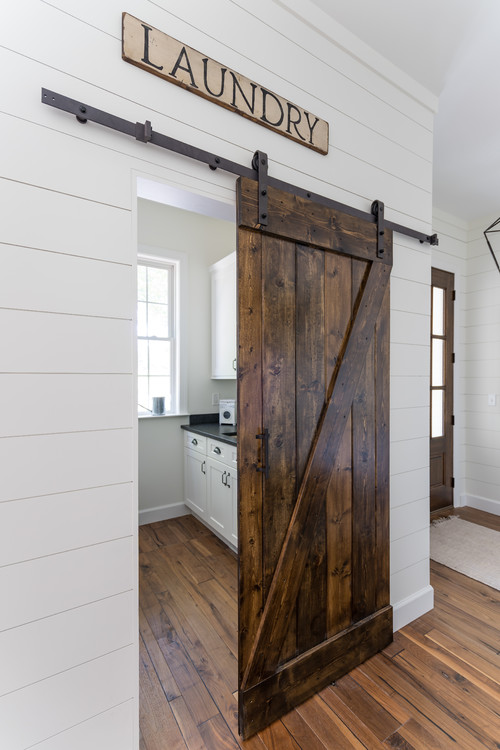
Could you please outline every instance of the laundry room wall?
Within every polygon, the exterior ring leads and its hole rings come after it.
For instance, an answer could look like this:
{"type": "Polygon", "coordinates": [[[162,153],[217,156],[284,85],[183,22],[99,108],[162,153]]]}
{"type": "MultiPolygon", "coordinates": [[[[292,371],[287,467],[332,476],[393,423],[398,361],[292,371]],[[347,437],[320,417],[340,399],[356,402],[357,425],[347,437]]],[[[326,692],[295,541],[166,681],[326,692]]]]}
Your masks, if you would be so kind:
{"type": "MultiPolygon", "coordinates": [[[[3,5],[0,15],[1,109],[2,158],[0,162],[2,291],[0,373],[0,465],[0,583],[2,602],[9,602],[0,615],[0,746],[13,750],[105,747],[109,750],[138,749],[137,524],[137,435],[134,372],[134,286],[137,244],[136,177],[142,175],[231,203],[234,199],[234,177],[92,123],[81,124],[73,116],[40,103],[42,86],[135,123],[151,120],[153,129],[249,166],[256,148],[268,153],[271,175],[369,212],[373,199],[385,201],[386,217],[424,232],[431,232],[432,133],[435,98],[305,0],[238,0],[130,1],[125,9],[118,1],[70,0],[26,0],[3,5]],[[125,10],[330,122],[330,152],[325,157],[121,60],[121,13],[125,10]]],[[[428,331],[431,254],[429,247],[396,235],[392,289],[391,378],[391,495],[392,501],[391,592],[398,627],[433,605],[428,575],[428,331]]]]}
{"type": "Polygon", "coordinates": [[[185,370],[183,374],[187,395],[185,410],[182,416],[140,417],[138,428],[139,469],[138,473],[139,511],[139,523],[149,523],[185,513],[183,464],[184,460],[184,434],[179,426],[188,423],[190,414],[205,414],[217,412],[218,407],[212,405],[212,392],[221,393],[221,397],[236,398],[236,381],[217,381],[211,379],[211,307],[209,266],[233,252],[236,246],[236,222],[199,214],[153,201],[139,199],[138,204],[138,251],[165,258],[181,253],[186,261],[179,273],[186,273],[185,285],[186,299],[182,301],[181,315],[186,318],[182,330],[185,340],[181,342],[185,359],[185,370]]]}

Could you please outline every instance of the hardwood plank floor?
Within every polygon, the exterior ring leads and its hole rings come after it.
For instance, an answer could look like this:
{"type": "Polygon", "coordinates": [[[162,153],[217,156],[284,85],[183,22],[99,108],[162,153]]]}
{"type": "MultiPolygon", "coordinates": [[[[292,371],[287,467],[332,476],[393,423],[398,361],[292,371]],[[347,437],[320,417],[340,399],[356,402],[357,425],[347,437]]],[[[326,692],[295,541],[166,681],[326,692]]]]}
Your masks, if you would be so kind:
{"type": "MultiPolygon", "coordinates": [[[[500,592],[431,561],[431,582],[435,591],[435,609],[396,633],[392,645],[244,743],[237,733],[237,557],[192,515],[175,519],[140,527],[141,750],[249,748],[253,750],[398,749],[407,750],[473,750],[481,748],[500,749],[500,592]]],[[[500,530],[500,518],[467,507],[450,511],[469,521],[500,530]]]]}

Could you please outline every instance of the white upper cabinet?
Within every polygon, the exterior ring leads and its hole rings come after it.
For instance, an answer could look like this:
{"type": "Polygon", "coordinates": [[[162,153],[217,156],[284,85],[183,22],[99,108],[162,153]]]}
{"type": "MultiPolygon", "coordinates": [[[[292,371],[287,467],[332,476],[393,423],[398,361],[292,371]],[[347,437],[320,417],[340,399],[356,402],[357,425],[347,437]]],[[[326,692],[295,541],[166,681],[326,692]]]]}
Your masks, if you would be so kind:
{"type": "Polygon", "coordinates": [[[211,284],[212,345],[212,379],[236,379],[236,359],[237,355],[236,326],[236,251],[210,266],[211,284]]]}

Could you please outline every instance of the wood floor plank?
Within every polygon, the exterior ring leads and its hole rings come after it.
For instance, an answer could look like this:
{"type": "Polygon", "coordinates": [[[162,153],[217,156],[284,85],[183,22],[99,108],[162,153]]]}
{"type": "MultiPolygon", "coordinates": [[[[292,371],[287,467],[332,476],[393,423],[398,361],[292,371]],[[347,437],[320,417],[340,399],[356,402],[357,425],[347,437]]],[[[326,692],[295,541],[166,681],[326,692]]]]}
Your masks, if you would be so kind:
{"type": "Polygon", "coordinates": [[[140,676],[141,691],[140,712],[140,723],[143,740],[148,750],[183,750],[187,747],[174,716],[159,684],[157,676],[146,649],[141,638],[140,643],[140,676]]]}
{"type": "Polygon", "coordinates": [[[440,668],[439,658],[417,647],[408,638],[408,646],[394,660],[406,671],[410,670],[414,681],[420,685],[425,684],[426,693],[445,711],[479,741],[483,741],[485,747],[497,750],[498,746],[495,738],[500,738],[500,716],[494,716],[499,703],[475,686],[462,674],[454,670],[440,668]]]}
{"type": "Polygon", "coordinates": [[[199,729],[207,750],[238,750],[239,746],[222,717],[219,715],[201,725],[199,729]]]}
{"type": "Polygon", "coordinates": [[[166,698],[169,701],[181,696],[181,692],[176,682],[160,648],[142,608],[139,609],[139,631],[149,655],[166,698]]]}
{"type": "MultiPolygon", "coordinates": [[[[200,750],[204,748],[220,750],[324,750],[398,748],[402,750],[477,750],[500,747],[500,592],[431,561],[431,582],[435,591],[435,609],[396,633],[392,645],[257,735],[243,742],[238,734],[236,679],[237,579],[237,560],[234,554],[193,516],[186,516],[140,528],[140,563],[141,703],[140,708],[141,750],[200,750]]],[[[463,518],[499,529],[500,519],[484,519],[479,511],[458,509],[463,518]]]]}
{"type": "Polygon", "coordinates": [[[423,686],[411,679],[411,670],[405,670],[393,661],[389,662],[385,657],[378,655],[359,667],[371,677],[376,677],[384,683],[391,686],[396,694],[403,700],[405,705],[412,714],[425,716],[427,726],[434,725],[444,731],[455,745],[463,750],[477,750],[477,743],[475,738],[452,716],[435,700],[434,695],[429,695],[427,686],[423,686]]]}
{"type": "Polygon", "coordinates": [[[325,702],[319,695],[315,695],[295,709],[314,731],[326,748],[338,750],[348,750],[355,748],[358,750],[363,750],[364,746],[347,727],[332,709],[325,702]]]}
{"type": "Polygon", "coordinates": [[[355,714],[341,699],[334,685],[327,688],[320,692],[320,696],[351,731],[363,746],[369,747],[373,750],[376,750],[384,747],[382,743],[374,733],[368,727],[363,714],[359,715],[355,714]]]}
{"type": "Polygon", "coordinates": [[[267,750],[300,750],[300,746],[291,735],[281,721],[277,721],[268,727],[258,733],[259,738],[267,750]]]}
{"type": "Polygon", "coordinates": [[[183,696],[180,696],[169,701],[170,707],[179,727],[184,740],[189,750],[204,750],[205,746],[203,738],[189,709],[183,696]]]}
{"type": "Polygon", "coordinates": [[[363,722],[373,735],[380,741],[384,740],[399,729],[400,722],[393,716],[360,686],[354,681],[350,675],[346,676],[337,681],[335,685],[325,691],[326,696],[336,695],[344,705],[348,707],[353,715],[362,716],[363,722]]]}
{"type": "Polygon", "coordinates": [[[324,750],[326,746],[320,739],[309,725],[295,709],[282,718],[282,722],[301,748],[307,748],[307,750],[324,750]]]}
{"type": "Polygon", "coordinates": [[[476,687],[485,692],[497,702],[500,696],[500,670],[479,657],[463,648],[459,644],[436,631],[432,631],[424,637],[414,628],[410,626],[405,627],[405,637],[412,641],[417,647],[432,655],[441,662],[472,682],[476,687]],[[442,646],[443,641],[447,646],[442,646]]]}

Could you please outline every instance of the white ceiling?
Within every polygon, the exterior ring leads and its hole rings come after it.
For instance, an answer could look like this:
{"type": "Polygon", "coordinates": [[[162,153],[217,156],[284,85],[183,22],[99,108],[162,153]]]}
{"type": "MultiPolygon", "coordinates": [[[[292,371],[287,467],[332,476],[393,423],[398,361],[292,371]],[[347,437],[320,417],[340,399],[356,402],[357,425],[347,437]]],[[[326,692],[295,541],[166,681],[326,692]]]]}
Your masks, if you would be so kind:
{"type": "Polygon", "coordinates": [[[355,0],[312,0],[315,4],[354,34],[439,97],[439,109],[435,120],[433,202],[436,207],[470,222],[487,217],[500,215],[500,97],[498,93],[498,78],[500,71],[500,0],[355,0]]]}

